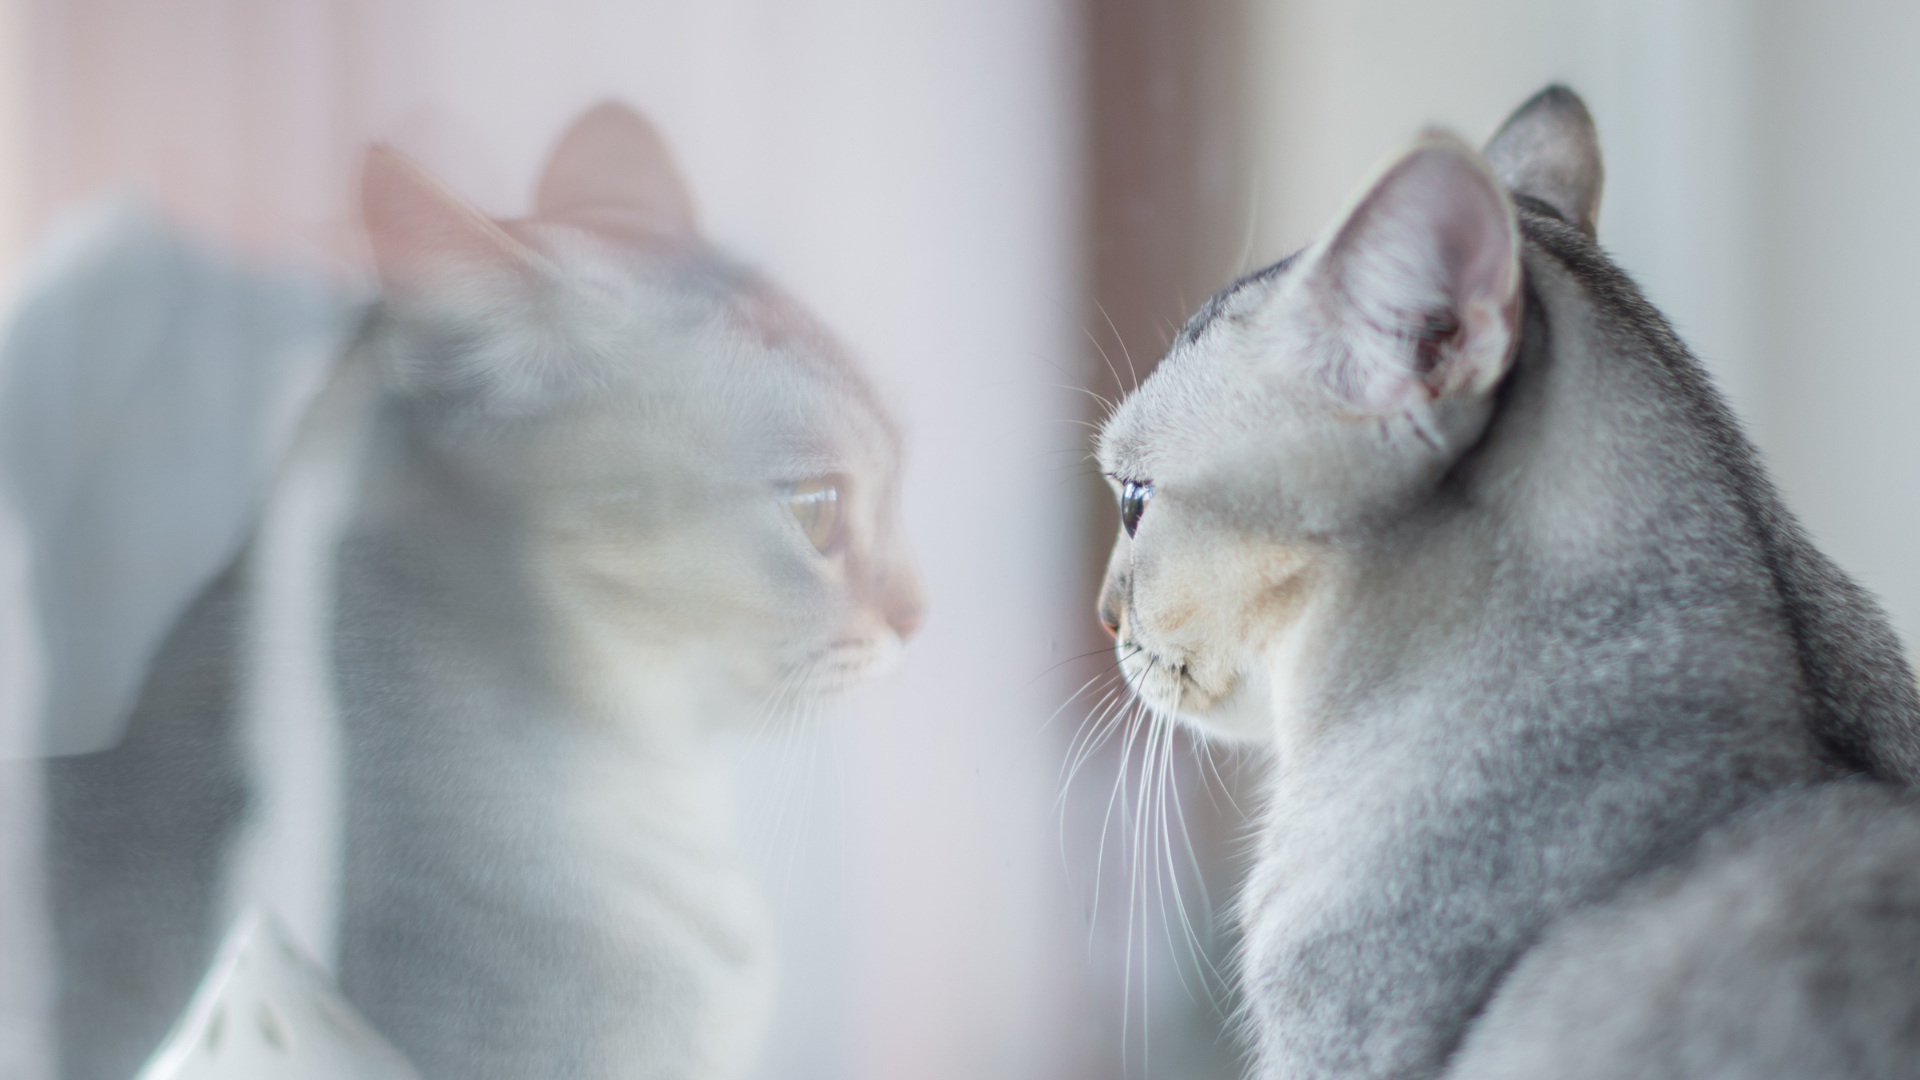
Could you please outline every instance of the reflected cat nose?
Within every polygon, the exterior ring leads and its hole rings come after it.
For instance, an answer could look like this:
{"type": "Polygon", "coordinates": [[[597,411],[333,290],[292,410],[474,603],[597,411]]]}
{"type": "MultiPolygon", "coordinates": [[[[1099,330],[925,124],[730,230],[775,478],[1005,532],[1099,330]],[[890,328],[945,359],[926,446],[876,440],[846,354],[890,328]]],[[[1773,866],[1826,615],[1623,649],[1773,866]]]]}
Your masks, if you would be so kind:
{"type": "Polygon", "coordinates": [[[883,606],[883,615],[887,623],[904,643],[921,626],[925,611],[925,598],[917,581],[910,576],[905,581],[892,585],[888,590],[883,606]]]}
{"type": "Polygon", "coordinates": [[[916,606],[909,609],[889,610],[886,617],[889,625],[904,642],[920,627],[923,615],[922,609],[916,606]]]}

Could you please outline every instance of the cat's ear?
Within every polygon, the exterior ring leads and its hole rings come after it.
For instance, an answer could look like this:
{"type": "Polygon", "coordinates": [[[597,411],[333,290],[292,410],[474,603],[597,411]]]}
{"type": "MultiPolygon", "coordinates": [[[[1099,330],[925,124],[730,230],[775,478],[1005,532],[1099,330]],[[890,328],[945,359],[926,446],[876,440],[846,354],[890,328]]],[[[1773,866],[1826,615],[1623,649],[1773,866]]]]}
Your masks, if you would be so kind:
{"type": "Polygon", "coordinates": [[[388,146],[375,144],[367,153],[362,182],[362,211],[380,277],[388,288],[403,292],[432,285],[437,280],[491,272],[516,274],[531,271],[541,262],[539,256],[447,188],[409,158],[388,146]]]}
{"type": "Polygon", "coordinates": [[[562,138],[551,158],[539,186],[536,202],[537,217],[632,235],[674,237],[696,232],[696,218],[692,198],[656,129],[645,118],[624,104],[608,101],[595,106],[580,117],[562,138]]]}
{"type": "Polygon", "coordinates": [[[1352,407],[1370,415],[1412,414],[1418,421],[1437,399],[1486,394],[1506,372],[1517,339],[1520,304],[1519,234],[1512,204],[1482,157],[1451,133],[1428,132],[1386,170],[1355,204],[1338,227],[1310,253],[1303,283],[1311,345],[1325,378],[1352,407]]]}
{"type": "Polygon", "coordinates": [[[1488,142],[1484,153],[1496,174],[1515,196],[1536,200],[1588,235],[1594,236],[1604,180],[1603,162],[1594,123],[1582,100],[1572,90],[1558,84],[1546,87],[1518,108],[1488,142]]]}

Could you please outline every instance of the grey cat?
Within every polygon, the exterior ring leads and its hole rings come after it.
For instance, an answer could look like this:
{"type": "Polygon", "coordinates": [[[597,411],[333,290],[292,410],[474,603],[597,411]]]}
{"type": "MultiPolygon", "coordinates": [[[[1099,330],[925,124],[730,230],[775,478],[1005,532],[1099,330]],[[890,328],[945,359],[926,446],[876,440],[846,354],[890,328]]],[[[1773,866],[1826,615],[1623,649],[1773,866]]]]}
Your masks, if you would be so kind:
{"type": "Polygon", "coordinates": [[[606,104],[583,116],[553,154],[531,220],[492,222],[393,151],[376,148],[368,160],[363,201],[384,294],[305,432],[250,552],[204,596],[166,645],[122,746],[49,764],[49,858],[60,952],[63,1075],[126,1080],[180,1010],[229,920],[250,905],[274,907],[334,955],[345,995],[429,1077],[734,1077],[751,1065],[772,997],[775,949],[758,893],[735,849],[721,735],[880,674],[918,623],[922,596],[895,523],[900,434],[859,369],[802,308],[699,236],[688,195],[651,125],[626,108],[606,104]],[[334,798],[286,780],[325,756],[328,736],[284,723],[319,700],[337,754],[334,798]],[[304,558],[319,585],[262,605],[304,558]],[[305,672],[321,679],[306,700],[286,694],[305,672]],[[308,880],[323,898],[287,894],[289,879],[308,880]],[[309,642],[319,657],[270,655],[309,642]]]}
{"type": "Polygon", "coordinates": [[[1920,805],[1905,785],[1920,775],[1920,703],[1898,643],[1877,605],[1813,548],[1775,493],[1726,406],[1668,325],[1594,243],[1602,161],[1587,110],[1570,91],[1552,86],[1522,106],[1481,153],[1432,131],[1385,170],[1320,242],[1225,289],[1187,324],[1156,371],[1108,420],[1098,452],[1122,499],[1122,522],[1100,604],[1131,687],[1152,708],[1214,733],[1271,744],[1275,762],[1252,874],[1239,903],[1246,1030],[1260,1077],[1665,1077],[1912,1076],[1920,1059],[1920,805]]]}

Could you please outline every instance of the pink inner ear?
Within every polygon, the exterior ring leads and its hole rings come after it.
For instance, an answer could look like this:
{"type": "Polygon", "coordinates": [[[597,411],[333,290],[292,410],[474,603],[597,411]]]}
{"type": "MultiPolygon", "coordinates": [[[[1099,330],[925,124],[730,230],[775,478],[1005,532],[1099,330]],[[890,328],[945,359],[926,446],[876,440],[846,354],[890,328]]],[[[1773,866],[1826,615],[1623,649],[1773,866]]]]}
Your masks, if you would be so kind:
{"type": "Polygon", "coordinates": [[[1394,411],[1409,401],[1487,389],[1506,368],[1518,316],[1518,231],[1511,210],[1490,171],[1473,150],[1452,136],[1433,132],[1381,176],[1322,250],[1312,286],[1339,322],[1347,344],[1335,382],[1368,411],[1394,411]]]}
{"type": "Polygon", "coordinates": [[[1429,283],[1463,307],[1471,302],[1512,292],[1516,250],[1512,219],[1492,179],[1464,147],[1440,146],[1420,147],[1392,169],[1354,215],[1349,230],[1379,234],[1370,241],[1415,248],[1399,255],[1413,266],[1433,259],[1441,279],[1429,283]],[[1424,258],[1417,250],[1421,246],[1432,247],[1424,258]]]}
{"type": "Polygon", "coordinates": [[[690,194],[657,131],[642,115],[619,103],[605,102],[589,110],[569,129],[552,156],[539,187],[535,212],[542,218],[630,232],[670,235],[689,234],[696,230],[695,214],[690,194]]]}
{"type": "Polygon", "coordinates": [[[1505,206],[1491,189],[1474,186],[1458,194],[1459,205],[1441,227],[1456,229],[1462,234],[1449,254],[1456,301],[1465,304],[1473,300],[1508,296],[1515,288],[1514,276],[1517,270],[1512,223],[1505,206]]]}

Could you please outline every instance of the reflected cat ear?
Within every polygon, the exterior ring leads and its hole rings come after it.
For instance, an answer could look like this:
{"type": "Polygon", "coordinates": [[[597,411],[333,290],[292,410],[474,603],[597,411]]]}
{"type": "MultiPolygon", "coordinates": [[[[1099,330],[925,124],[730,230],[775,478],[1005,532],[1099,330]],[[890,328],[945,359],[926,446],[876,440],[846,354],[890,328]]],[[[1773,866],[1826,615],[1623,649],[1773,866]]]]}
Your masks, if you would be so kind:
{"type": "Polygon", "coordinates": [[[1605,178],[1602,157],[1592,118],[1578,94],[1558,84],[1546,87],[1518,108],[1488,142],[1484,153],[1499,179],[1515,196],[1536,200],[1587,234],[1593,237],[1605,178]]]}
{"type": "Polygon", "coordinates": [[[1486,163],[1466,143],[1445,132],[1429,132],[1384,172],[1316,251],[1304,281],[1313,336],[1322,345],[1326,377],[1343,397],[1364,412],[1381,416],[1411,411],[1418,419],[1435,399],[1484,394],[1497,383],[1509,365],[1518,330],[1520,283],[1519,238],[1513,207],[1486,163]]]}
{"type": "Polygon", "coordinates": [[[608,101],[591,108],[565,133],[549,162],[538,189],[535,213],[543,219],[569,222],[634,238],[685,236],[697,231],[692,198],[657,131],[643,116],[623,104],[608,101]]]}
{"type": "Polygon", "coordinates": [[[387,287],[407,289],[447,276],[470,276],[476,271],[523,272],[537,265],[540,257],[439,182],[414,161],[390,147],[376,144],[368,152],[362,180],[362,210],[380,278],[387,287]]]}

